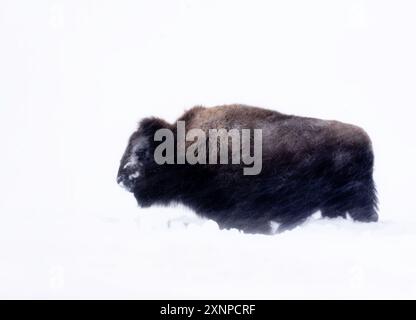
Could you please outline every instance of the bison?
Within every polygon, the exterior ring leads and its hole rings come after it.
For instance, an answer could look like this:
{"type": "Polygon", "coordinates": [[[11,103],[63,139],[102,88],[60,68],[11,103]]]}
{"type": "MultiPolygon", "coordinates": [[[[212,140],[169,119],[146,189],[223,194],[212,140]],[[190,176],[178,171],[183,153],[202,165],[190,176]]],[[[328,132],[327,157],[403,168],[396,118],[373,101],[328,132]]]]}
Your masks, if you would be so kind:
{"type": "MultiPolygon", "coordinates": [[[[130,137],[127,148],[121,160],[117,178],[117,182],[134,194],[139,206],[146,207],[156,204],[167,205],[174,203],[181,203],[195,211],[198,215],[216,221],[221,229],[235,228],[248,233],[272,233],[271,225],[277,222],[279,231],[290,229],[300,224],[316,211],[321,211],[322,216],[330,218],[350,216],[354,220],[364,222],[378,221],[376,189],[373,179],[373,167],[374,159],[371,140],[364,130],[356,126],[339,122],[289,115],[266,109],[241,105],[225,105],[210,108],[198,106],[186,111],[173,125],[159,118],[146,118],[139,123],[138,128],[130,137]],[[178,122],[184,123],[186,131],[197,128],[206,133],[212,129],[262,130],[261,171],[256,174],[246,175],[242,173],[243,163],[176,163],[168,162],[160,164],[155,158],[155,152],[163,141],[154,137],[160,129],[171,130],[175,146],[179,146],[178,122]]],[[[174,154],[176,159],[185,151],[175,147],[174,154]]],[[[185,141],[185,147],[189,147],[190,141],[185,141]]],[[[253,152],[254,139],[249,151],[253,152]]],[[[209,148],[208,141],[202,141],[209,148]]]]}

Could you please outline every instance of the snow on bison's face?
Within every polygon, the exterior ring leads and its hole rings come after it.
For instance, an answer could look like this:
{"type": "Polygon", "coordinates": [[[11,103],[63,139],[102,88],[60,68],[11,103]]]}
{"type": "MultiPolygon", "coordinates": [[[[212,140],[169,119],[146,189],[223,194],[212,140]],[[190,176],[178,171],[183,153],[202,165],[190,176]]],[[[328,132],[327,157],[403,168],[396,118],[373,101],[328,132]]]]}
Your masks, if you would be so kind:
{"type": "Polygon", "coordinates": [[[129,141],[128,145],[121,159],[117,177],[117,183],[126,189],[130,192],[134,192],[134,188],[137,183],[145,174],[144,169],[146,162],[148,162],[150,157],[149,150],[148,142],[146,137],[141,136],[139,132],[135,132],[131,137],[129,141]]]}
{"type": "Polygon", "coordinates": [[[160,189],[161,183],[165,182],[166,174],[169,175],[169,171],[163,166],[157,165],[154,159],[154,154],[155,144],[153,140],[154,132],[160,128],[169,126],[168,124],[159,119],[149,118],[141,122],[137,131],[132,134],[130,138],[126,149],[121,159],[117,177],[117,183],[128,191],[133,193],[139,205],[145,207],[150,206],[153,202],[153,194],[157,194],[160,189]]]}

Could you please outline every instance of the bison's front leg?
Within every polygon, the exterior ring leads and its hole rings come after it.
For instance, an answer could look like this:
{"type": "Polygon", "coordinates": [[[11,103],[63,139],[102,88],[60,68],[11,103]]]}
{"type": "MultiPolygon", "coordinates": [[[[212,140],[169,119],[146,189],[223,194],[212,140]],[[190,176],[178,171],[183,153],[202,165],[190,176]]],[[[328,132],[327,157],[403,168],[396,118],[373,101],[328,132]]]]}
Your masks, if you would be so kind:
{"type": "Polygon", "coordinates": [[[237,229],[242,231],[248,234],[264,234],[268,235],[272,234],[272,228],[269,220],[263,219],[256,219],[226,219],[219,221],[217,220],[220,229],[237,229]]]}
{"type": "Polygon", "coordinates": [[[302,210],[300,211],[291,213],[282,218],[278,219],[279,226],[277,230],[278,233],[294,229],[295,228],[303,223],[307,220],[307,218],[311,216],[314,210],[302,210]]]}

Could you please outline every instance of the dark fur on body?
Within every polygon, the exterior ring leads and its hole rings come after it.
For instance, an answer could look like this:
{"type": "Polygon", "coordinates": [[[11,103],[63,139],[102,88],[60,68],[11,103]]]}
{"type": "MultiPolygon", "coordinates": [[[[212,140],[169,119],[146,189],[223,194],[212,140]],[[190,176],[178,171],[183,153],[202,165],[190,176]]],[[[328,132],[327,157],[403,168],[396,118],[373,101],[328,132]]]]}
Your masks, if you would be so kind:
{"type": "Polygon", "coordinates": [[[230,105],[210,108],[196,107],[188,111],[179,120],[186,120],[186,129],[199,128],[205,130],[218,128],[263,129],[263,165],[261,173],[256,176],[243,176],[242,165],[174,164],[156,165],[152,155],[159,142],[153,142],[155,130],[162,128],[170,128],[176,134],[176,123],[172,125],[160,119],[148,118],[141,121],[138,130],[131,136],[129,144],[121,161],[117,182],[122,182],[127,189],[133,193],[139,205],[144,207],[157,204],[181,203],[193,209],[198,215],[212,219],[218,223],[221,228],[235,228],[251,233],[270,233],[270,221],[280,223],[279,230],[289,229],[299,224],[316,211],[320,209],[324,217],[346,217],[347,212],[354,220],[367,222],[378,221],[376,192],[373,180],[373,155],[371,142],[368,136],[361,128],[344,123],[282,114],[274,111],[241,105],[230,105]],[[135,164],[125,168],[125,164],[132,157],[136,159],[135,164]],[[141,172],[137,179],[127,179],[135,171],[141,172]]]}

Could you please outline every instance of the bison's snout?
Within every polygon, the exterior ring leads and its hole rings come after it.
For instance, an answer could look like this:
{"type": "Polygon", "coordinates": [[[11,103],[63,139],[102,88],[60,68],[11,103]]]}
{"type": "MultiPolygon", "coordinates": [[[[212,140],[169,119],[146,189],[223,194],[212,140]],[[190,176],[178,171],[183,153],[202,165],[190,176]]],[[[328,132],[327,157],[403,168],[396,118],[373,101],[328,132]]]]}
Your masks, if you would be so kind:
{"type": "Polygon", "coordinates": [[[137,180],[140,176],[140,172],[139,172],[138,168],[132,167],[126,168],[121,166],[118,172],[117,179],[117,183],[124,188],[130,192],[133,192],[135,184],[136,184],[137,180]]]}

